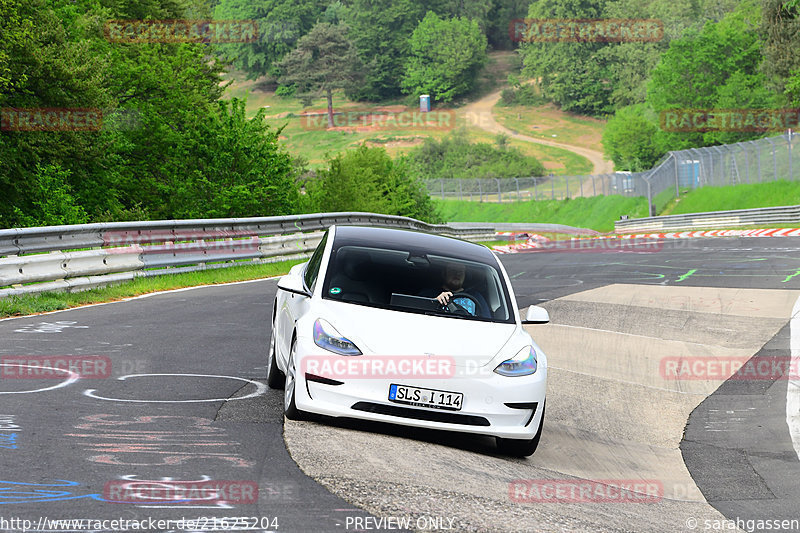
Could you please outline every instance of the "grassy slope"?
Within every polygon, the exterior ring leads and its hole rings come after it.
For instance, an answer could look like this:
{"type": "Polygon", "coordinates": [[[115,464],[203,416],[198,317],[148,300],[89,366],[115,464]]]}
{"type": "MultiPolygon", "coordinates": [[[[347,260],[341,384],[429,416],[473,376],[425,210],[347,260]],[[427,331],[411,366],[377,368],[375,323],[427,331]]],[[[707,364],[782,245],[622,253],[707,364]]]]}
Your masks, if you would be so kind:
{"type": "MultiPolygon", "coordinates": [[[[282,98],[262,89],[257,82],[244,80],[241,74],[235,74],[231,77],[236,81],[226,90],[227,97],[247,98],[247,114],[252,117],[260,108],[266,107],[267,123],[276,128],[283,127],[281,141],[291,154],[306,157],[311,168],[321,168],[328,156],[357,146],[364,142],[384,146],[393,158],[422,143],[425,137],[441,138],[455,128],[466,127],[467,136],[474,142],[494,142],[494,136],[468,122],[457,106],[466,102],[466,98],[450,108],[456,113],[457,119],[441,128],[407,127],[396,127],[367,131],[325,131],[323,118],[311,120],[303,119],[297,115],[310,111],[321,112],[327,108],[324,98],[314,100],[310,108],[304,108],[297,98],[282,98]]],[[[519,147],[525,154],[533,156],[540,160],[548,171],[554,174],[577,175],[591,173],[592,165],[588,160],[578,154],[559,148],[515,141],[511,141],[512,145],[519,147]]],[[[514,67],[514,52],[494,52],[489,54],[489,61],[479,77],[477,87],[467,98],[475,99],[501,87],[514,67]]],[[[407,111],[415,111],[417,106],[404,107],[402,101],[386,102],[375,104],[350,102],[339,92],[334,95],[334,111],[371,110],[399,106],[407,111]]],[[[583,123],[571,118],[573,127],[585,130],[583,123]]],[[[442,111],[443,105],[433,111],[442,111]]]]}
{"type": "Polygon", "coordinates": [[[734,186],[716,187],[705,187],[694,190],[684,195],[667,210],[660,214],[679,214],[764,207],[770,207],[800,204],[800,182],[780,181],[760,184],[743,184],[734,186]]]}
{"type": "Polygon", "coordinates": [[[647,215],[647,203],[645,198],[630,198],[619,196],[599,196],[588,198],[577,198],[565,201],[548,201],[501,203],[476,202],[452,200],[436,201],[445,220],[464,222],[524,222],[553,223],[594,229],[607,232],[614,229],[613,222],[619,219],[620,215],[626,214],[632,217],[642,217],[647,215]]]}

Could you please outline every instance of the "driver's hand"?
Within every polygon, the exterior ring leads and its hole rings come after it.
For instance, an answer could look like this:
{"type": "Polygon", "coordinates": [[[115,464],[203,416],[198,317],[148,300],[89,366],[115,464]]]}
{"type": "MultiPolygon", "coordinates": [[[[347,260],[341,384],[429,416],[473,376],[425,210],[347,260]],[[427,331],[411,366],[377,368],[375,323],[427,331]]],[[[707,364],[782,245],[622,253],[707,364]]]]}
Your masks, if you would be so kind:
{"type": "Polygon", "coordinates": [[[439,294],[436,298],[439,303],[444,306],[448,305],[449,302],[453,295],[451,291],[445,291],[439,294]]]}

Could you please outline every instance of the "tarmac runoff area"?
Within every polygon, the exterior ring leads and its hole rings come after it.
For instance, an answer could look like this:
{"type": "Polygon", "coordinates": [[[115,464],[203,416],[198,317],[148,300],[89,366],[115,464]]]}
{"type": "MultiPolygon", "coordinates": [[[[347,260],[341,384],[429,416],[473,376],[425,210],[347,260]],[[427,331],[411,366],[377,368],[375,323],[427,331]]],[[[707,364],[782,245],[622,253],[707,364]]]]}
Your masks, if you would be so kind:
{"type": "Polygon", "coordinates": [[[734,372],[720,372],[726,365],[711,365],[709,375],[676,378],[667,372],[665,362],[706,361],[746,361],[789,322],[798,291],[615,284],[562,297],[542,304],[550,311],[552,324],[526,327],[548,356],[548,399],[543,435],[537,453],[525,460],[496,455],[493,439],[386,425],[326,419],[326,423],[285,421],[284,438],[290,454],[304,472],[338,496],[380,517],[410,517],[417,530],[431,531],[436,518],[440,530],[467,531],[698,531],[705,521],[725,521],[725,517],[707,503],[685,466],[679,447],[690,413],[734,372]],[[591,487],[658,487],[658,498],[621,498],[611,489],[611,502],[575,502],[568,485],[603,480],[591,487]],[[551,481],[567,495],[553,503],[537,502],[528,480],[551,481]]]}

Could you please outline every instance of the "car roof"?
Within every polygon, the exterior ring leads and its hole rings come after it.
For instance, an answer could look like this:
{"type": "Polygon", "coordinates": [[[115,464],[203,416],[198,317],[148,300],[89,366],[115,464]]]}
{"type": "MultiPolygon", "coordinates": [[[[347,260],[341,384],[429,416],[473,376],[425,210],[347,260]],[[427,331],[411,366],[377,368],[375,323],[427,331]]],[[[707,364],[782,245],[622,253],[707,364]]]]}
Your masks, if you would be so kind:
{"type": "Polygon", "coordinates": [[[467,259],[485,263],[496,264],[496,259],[493,253],[485,246],[446,236],[407,229],[358,226],[335,226],[334,248],[348,245],[361,246],[372,246],[403,250],[421,250],[433,252],[438,255],[467,259]]]}

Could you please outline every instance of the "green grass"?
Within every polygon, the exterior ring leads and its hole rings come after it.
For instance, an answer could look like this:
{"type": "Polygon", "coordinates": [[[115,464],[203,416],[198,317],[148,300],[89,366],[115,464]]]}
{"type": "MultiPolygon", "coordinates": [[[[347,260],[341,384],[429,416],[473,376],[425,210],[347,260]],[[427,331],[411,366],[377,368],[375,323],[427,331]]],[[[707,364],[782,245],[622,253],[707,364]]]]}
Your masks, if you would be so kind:
{"type": "Polygon", "coordinates": [[[751,184],[742,184],[733,186],[717,187],[704,187],[692,190],[682,195],[678,201],[674,201],[662,214],[681,214],[765,207],[771,207],[800,204],[800,182],[778,181],[769,183],[751,184]]]}
{"type": "Polygon", "coordinates": [[[510,106],[496,105],[493,110],[497,122],[519,133],[529,136],[577,146],[584,146],[602,152],[603,148],[600,142],[605,125],[605,121],[563,112],[551,105],[537,106],[510,106]]]}
{"type": "Polygon", "coordinates": [[[470,222],[522,222],[562,224],[577,227],[588,228],[605,232],[614,231],[614,221],[624,214],[637,218],[647,216],[647,200],[642,197],[631,198],[620,196],[598,196],[587,198],[576,198],[564,201],[552,200],[500,203],[476,202],[452,200],[435,201],[446,221],[470,222]]]}
{"type": "Polygon", "coordinates": [[[139,278],[113,286],[78,292],[51,292],[13,296],[0,299],[0,317],[20,316],[64,309],[90,304],[112,301],[154,292],[187,287],[258,279],[285,274],[293,266],[305,260],[295,260],[264,264],[258,264],[171,275],[166,275],[149,278],[139,278]]]}

